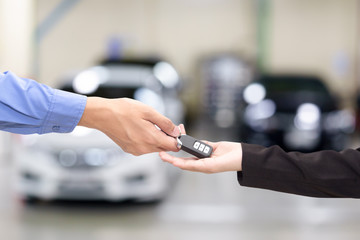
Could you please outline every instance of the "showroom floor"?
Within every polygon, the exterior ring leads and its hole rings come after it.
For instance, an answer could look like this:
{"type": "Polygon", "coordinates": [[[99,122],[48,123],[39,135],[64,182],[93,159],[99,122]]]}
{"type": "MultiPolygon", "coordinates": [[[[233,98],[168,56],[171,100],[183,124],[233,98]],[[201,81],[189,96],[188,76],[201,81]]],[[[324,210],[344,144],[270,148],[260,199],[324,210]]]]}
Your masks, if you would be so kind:
{"type": "MultiPolygon", "coordinates": [[[[347,239],[359,239],[360,229],[360,201],[351,199],[319,199],[290,195],[263,190],[240,187],[237,182],[235,173],[225,173],[210,175],[188,172],[183,172],[173,189],[162,203],[115,203],[97,202],[93,203],[81,202],[43,202],[27,205],[18,200],[11,187],[12,171],[12,166],[9,161],[4,161],[1,167],[0,176],[0,228],[2,239],[13,240],[45,240],[82,239],[93,240],[134,239],[179,240],[188,239],[209,240],[216,239],[285,240],[300,240],[325,239],[330,240],[347,239]]],[[[194,135],[207,136],[211,139],[212,135],[204,134],[204,129],[198,128],[194,135]]],[[[226,136],[216,133],[216,137],[225,138],[226,136]]]]}

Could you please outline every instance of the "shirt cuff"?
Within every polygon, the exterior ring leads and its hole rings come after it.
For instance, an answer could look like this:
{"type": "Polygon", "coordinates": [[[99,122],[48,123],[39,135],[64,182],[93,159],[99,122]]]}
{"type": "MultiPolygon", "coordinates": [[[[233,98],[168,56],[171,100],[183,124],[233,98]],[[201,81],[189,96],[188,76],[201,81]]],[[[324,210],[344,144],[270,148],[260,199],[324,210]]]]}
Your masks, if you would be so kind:
{"type": "Polygon", "coordinates": [[[72,93],[60,90],[55,89],[54,94],[52,98],[50,108],[48,113],[42,125],[42,129],[40,130],[40,134],[51,133],[49,132],[65,133],[72,132],[75,127],[76,127],[82,116],[87,102],[87,97],[82,95],[72,93]]]}

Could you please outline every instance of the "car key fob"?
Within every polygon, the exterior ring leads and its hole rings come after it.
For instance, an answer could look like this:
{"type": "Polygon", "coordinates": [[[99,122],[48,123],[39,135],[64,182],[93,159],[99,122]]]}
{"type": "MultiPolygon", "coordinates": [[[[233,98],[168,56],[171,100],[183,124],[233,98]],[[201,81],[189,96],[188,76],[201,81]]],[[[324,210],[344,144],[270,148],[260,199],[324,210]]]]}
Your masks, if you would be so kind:
{"type": "Polygon", "coordinates": [[[206,158],[211,156],[213,149],[211,146],[186,134],[182,134],[177,138],[178,144],[180,147],[180,149],[199,158],[206,158]]]}

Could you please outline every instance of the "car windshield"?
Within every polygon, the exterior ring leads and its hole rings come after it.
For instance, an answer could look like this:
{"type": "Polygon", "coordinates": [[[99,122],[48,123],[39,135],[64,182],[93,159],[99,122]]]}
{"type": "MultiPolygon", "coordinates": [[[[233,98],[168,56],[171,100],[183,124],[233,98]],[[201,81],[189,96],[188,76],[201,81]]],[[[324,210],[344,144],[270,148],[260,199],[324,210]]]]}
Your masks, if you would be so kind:
{"type": "Polygon", "coordinates": [[[278,111],[283,112],[295,112],[298,107],[303,103],[310,102],[316,104],[323,111],[331,111],[336,108],[336,104],[335,100],[325,85],[320,79],[313,77],[289,76],[266,76],[259,81],[265,86],[267,94],[267,98],[271,99],[276,103],[278,111]]]}
{"type": "Polygon", "coordinates": [[[262,81],[266,87],[266,89],[270,92],[278,92],[276,93],[285,92],[296,92],[303,91],[316,92],[320,94],[326,94],[329,92],[328,91],[322,82],[319,80],[308,78],[292,78],[288,77],[278,78],[272,77],[274,78],[266,78],[262,80],[262,81]]]}
{"type": "MultiPolygon", "coordinates": [[[[106,86],[100,86],[96,91],[90,94],[87,94],[87,96],[96,96],[106,98],[124,98],[122,97],[130,98],[134,98],[134,94],[137,89],[137,88],[124,87],[106,86]]],[[[66,86],[62,88],[62,90],[70,92],[76,93],[73,88],[72,86],[66,86]]]]}

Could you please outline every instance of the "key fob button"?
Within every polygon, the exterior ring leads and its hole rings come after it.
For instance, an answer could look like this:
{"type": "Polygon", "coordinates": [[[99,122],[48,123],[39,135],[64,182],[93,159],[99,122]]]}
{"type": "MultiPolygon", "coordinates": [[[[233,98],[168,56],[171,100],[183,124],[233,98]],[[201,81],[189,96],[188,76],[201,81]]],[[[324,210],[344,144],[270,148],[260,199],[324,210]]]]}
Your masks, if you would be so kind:
{"type": "Polygon", "coordinates": [[[204,150],[205,146],[204,144],[200,144],[199,151],[203,151],[204,150]]]}
{"type": "Polygon", "coordinates": [[[210,149],[207,145],[204,150],[204,153],[208,154],[210,149]]]}
{"type": "Polygon", "coordinates": [[[198,140],[188,135],[183,134],[177,138],[178,142],[181,147],[181,150],[193,155],[198,158],[203,158],[210,157],[213,150],[213,148],[209,145],[198,140]]]}
{"type": "Polygon", "coordinates": [[[200,142],[195,142],[193,146],[195,149],[198,149],[200,145],[200,142]]]}

